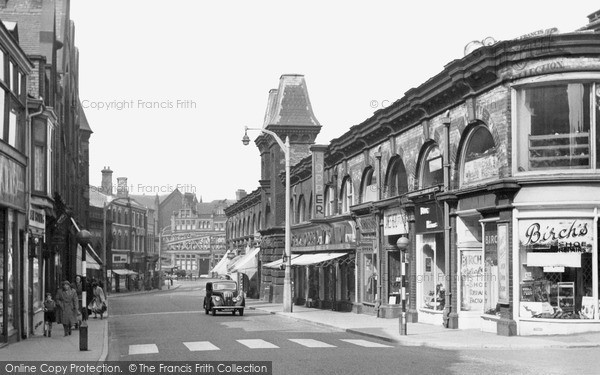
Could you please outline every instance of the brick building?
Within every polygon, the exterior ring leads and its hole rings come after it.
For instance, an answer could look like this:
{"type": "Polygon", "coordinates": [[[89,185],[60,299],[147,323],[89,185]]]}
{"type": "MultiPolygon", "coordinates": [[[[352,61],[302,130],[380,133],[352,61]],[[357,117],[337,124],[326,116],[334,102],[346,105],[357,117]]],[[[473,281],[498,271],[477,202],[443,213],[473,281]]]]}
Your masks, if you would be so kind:
{"type": "Polygon", "coordinates": [[[11,0],[0,3],[0,19],[9,28],[12,43],[18,43],[30,62],[20,61],[15,49],[6,49],[3,54],[5,92],[13,91],[16,96],[8,95],[4,107],[8,121],[2,146],[13,161],[7,160],[3,171],[10,171],[1,180],[15,183],[2,185],[16,190],[7,195],[12,200],[24,198],[22,202],[15,201],[0,215],[8,228],[6,242],[2,249],[4,278],[7,287],[2,289],[4,303],[13,303],[12,308],[3,308],[0,342],[19,340],[41,331],[43,320],[42,301],[44,292],[55,292],[61,280],[73,280],[81,270],[82,249],[75,238],[78,230],[89,226],[88,186],[89,140],[92,132],[79,102],[78,85],[79,53],[74,44],[74,25],[69,17],[69,0],[30,1],[26,0],[11,0]],[[10,285],[22,293],[8,291],[10,285]]]}
{"type": "MultiPolygon", "coordinates": [[[[401,255],[397,243],[400,238],[409,239],[406,254],[408,320],[455,328],[475,328],[504,335],[547,334],[600,331],[599,300],[598,214],[599,202],[597,133],[600,129],[600,44],[597,12],[589,16],[589,24],[577,32],[559,33],[552,29],[508,41],[473,43],[464,57],[448,63],[443,70],[390,105],[326,145],[310,147],[311,155],[295,161],[291,173],[292,267],[294,283],[294,302],[316,307],[373,314],[383,318],[397,317],[401,309],[401,255]]],[[[263,299],[278,298],[283,272],[279,270],[283,245],[281,241],[283,203],[279,189],[268,196],[265,187],[281,186],[281,154],[266,152],[264,135],[256,142],[261,152],[262,177],[260,189],[229,209],[228,240],[235,244],[256,239],[248,227],[258,209],[261,246],[263,299]]],[[[282,126],[272,129],[283,136],[292,135],[282,126]]],[[[304,144],[298,148],[300,155],[309,149],[304,144]]],[[[274,106],[268,101],[267,118],[274,106]]]]}

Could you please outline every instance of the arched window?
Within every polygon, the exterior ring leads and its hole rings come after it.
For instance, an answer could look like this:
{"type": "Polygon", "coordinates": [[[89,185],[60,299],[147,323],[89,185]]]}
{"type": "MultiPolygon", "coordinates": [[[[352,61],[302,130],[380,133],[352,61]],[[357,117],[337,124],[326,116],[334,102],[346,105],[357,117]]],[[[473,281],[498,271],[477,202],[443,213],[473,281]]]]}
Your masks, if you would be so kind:
{"type": "Polygon", "coordinates": [[[443,160],[441,152],[439,148],[436,144],[432,144],[427,149],[421,162],[420,171],[420,188],[424,188],[436,185],[443,184],[443,160]]]}
{"type": "Polygon", "coordinates": [[[482,124],[474,127],[467,137],[466,142],[466,146],[462,156],[461,167],[461,185],[466,186],[497,178],[499,174],[496,148],[493,137],[486,126],[482,124]]]}
{"type": "Polygon", "coordinates": [[[377,178],[374,172],[373,168],[369,167],[364,171],[361,186],[361,203],[369,202],[377,200],[377,178]]]}
{"type": "Polygon", "coordinates": [[[329,186],[326,190],[325,197],[325,216],[331,216],[335,214],[335,192],[333,187],[329,186]]]}
{"type": "Polygon", "coordinates": [[[342,213],[350,213],[350,208],[354,203],[354,188],[352,182],[350,178],[346,178],[343,183],[342,188],[341,194],[342,204],[342,213]]]}
{"type": "Polygon", "coordinates": [[[306,220],[305,211],[306,209],[305,204],[305,200],[303,194],[299,199],[297,213],[297,223],[301,223],[305,221],[306,220]]]}
{"type": "Polygon", "coordinates": [[[257,231],[256,214],[253,214],[252,221],[252,234],[256,233],[257,231]]]}
{"type": "Polygon", "coordinates": [[[313,198],[312,191],[310,197],[310,198],[308,202],[308,211],[306,215],[308,220],[312,219],[313,217],[313,198]]]}
{"type": "Polygon", "coordinates": [[[404,164],[400,157],[395,157],[390,161],[386,175],[386,185],[385,194],[386,198],[397,196],[408,192],[408,183],[407,176],[404,164]]]}

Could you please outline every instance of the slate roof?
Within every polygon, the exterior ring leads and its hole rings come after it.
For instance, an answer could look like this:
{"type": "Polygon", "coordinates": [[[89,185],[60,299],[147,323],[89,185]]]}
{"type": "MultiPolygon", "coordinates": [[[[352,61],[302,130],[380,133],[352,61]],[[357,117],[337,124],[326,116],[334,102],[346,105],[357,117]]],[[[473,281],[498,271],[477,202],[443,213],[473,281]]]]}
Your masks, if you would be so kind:
{"type": "Polygon", "coordinates": [[[279,125],[320,126],[320,125],[313,112],[308,93],[305,79],[303,75],[293,74],[285,74],[280,77],[279,87],[272,96],[273,89],[269,94],[269,103],[267,107],[267,113],[270,113],[269,119],[265,119],[265,126],[272,125],[279,125]]]}
{"type": "Polygon", "coordinates": [[[81,103],[81,101],[79,101],[80,130],[88,131],[91,133],[93,132],[90,126],[81,103]]]}

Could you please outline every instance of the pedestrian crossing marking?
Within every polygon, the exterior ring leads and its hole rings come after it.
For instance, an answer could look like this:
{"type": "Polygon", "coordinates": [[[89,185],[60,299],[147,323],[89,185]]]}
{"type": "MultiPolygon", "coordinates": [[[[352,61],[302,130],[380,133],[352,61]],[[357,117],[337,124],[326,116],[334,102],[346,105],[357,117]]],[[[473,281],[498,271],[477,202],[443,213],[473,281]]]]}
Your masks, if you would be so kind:
{"type": "Polygon", "coordinates": [[[341,341],[347,342],[356,345],[364,347],[393,347],[391,346],[377,343],[359,339],[341,339],[341,341]]]}
{"type": "Polygon", "coordinates": [[[333,345],[331,345],[324,342],[312,339],[288,339],[291,341],[309,348],[317,348],[336,347],[333,345]]]}
{"type": "Polygon", "coordinates": [[[142,354],[160,353],[159,352],[158,347],[154,344],[143,344],[141,345],[130,345],[129,348],[129,355],[142,354]]]}
{"type": "Polygon", "coordinates": [[[262,349],[275,348],[279,348],[279,347],[273,344],[261,339],[246,339],[244,340],[236,340],[240,343],[246,346],[251,349],[262,349]]]}
{"type": "Polygon", "coordinates": [[[216,350],[220,350],[220,348],[219,348],[208,341],[199,341],[195,342],[183,342],[184,345],[191,351],[205,351],[216,350]]]}

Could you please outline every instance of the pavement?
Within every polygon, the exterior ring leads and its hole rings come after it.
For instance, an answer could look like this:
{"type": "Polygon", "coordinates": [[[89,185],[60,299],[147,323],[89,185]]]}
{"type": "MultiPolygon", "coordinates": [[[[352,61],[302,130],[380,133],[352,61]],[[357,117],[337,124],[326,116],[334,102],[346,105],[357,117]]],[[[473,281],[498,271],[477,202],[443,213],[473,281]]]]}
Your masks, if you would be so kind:
{"type": "MultiPolygon", "coordinates": [[[[307,322],[337,330],[409,346],[422,346],[453,350],[468,349],[522,349],[567,348],[600,347],[600,333],[591,333],[567,335],[537,336],[500,336],[474,329],[462,330],[454,330],[423,323],[407,323],[407,335],[399,335],[399,320],[378,318],[371,315],[338,312],[293,305],[293,313],[283,312],[283,305],[254,299],[246,299],[246,308],[286,317],[293,320],[307,322]]],[[[104,320],[88,318],[88,341],[87,350],[80,351],[80,332],[74,329],[71,336],[64,337],[62,325],[54,325],[52,338],[38,335],[31,336],[26,339],[0,347],[0,359],[5,360],[34,361],[84,361],[92,363],[105,361],[108,353],[108,320],[111,316],[106,314],[104,320]]],[[[163,293],[183,287],[196,287],[204,282],[201,279],[196,281],[175,281],[173,285],[162,290],[163,293]]],[[[110,313],[110,299],[140,294],[148,294],[160,292],[156,289],[151,291],[113,293],[108,296],[108,314],[110,313]]]]}
{"type": "Polygon", "coordinates": [[[247,299],[246,306],[250,309],[258,310],[287,317],[299,321],[309,322],[319,325],[347,332],[408,346],[424,346],[445,349],[527,349],[600,347],[600,332],[568,335],[530,336],[501,336],[475,329],[447,329],[441,326],[421,323],[407,323],[407,335],[399,335],[399,319],[388,319],[380,318],[370,315],[323,310],[294,305],[291,313],[283,312],[283,305],[247,299]]]}
{"type": "MultiPolygon", "coordinates": [[[[79,330],[73,330],[70,336],[64,336],[63,326],[59,324],[53,324],[52,337],[45,337],[41,334],[31,335],[26,339],[0,347],[0,359],[4,361],[84,361],[91,364],[103,362],[107,359],[109,334],[108,329],[108,320],[110,316],[110,299],[140,294],[148,294],[160,291],[156,289],[151,291],[141,291],[113,293],[108,296],[108,310],[103,319],[94,319],[92,313],[88,319],[87,344],[87,350],[80,350],[80,340],[86,340],[81,338],[79,330]]],[[[165,287],[162,291],[175,290],[187,283],[184,281],[175,281],[173,286],[165,287]]]]}

